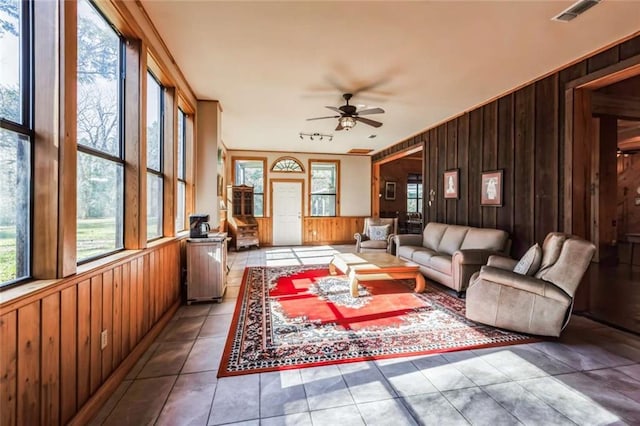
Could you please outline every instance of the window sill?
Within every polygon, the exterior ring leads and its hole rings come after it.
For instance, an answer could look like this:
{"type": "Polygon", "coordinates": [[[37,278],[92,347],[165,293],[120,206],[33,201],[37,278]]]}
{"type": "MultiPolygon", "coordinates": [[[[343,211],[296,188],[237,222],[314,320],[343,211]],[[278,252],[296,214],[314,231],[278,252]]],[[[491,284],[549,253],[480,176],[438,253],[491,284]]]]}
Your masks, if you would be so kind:
{"type": "MultiPolygon", "coordinates": [[[[108,265],[122,261],[124,259],[132,257],[145,251],[143,248],[139,250],[123,250],[108,256],[77,266],[76,273],[65,278],[51,279],[35,279],[0,291],[0,316],[9,311],[14,310],[17,304],[23,305],[31,302],[31,299],[35,300],[44,297],[55,291],[60,291],[66,284],[70,285],[82,279],[83,274],[89,276],[98,269],[108,267],[108,265]]],[[[154,249],[171,242],[188,238],[190,232],[184,231],[177,234],[176,237],[164,237],[149,243],[147,249],[154,249]]]]}

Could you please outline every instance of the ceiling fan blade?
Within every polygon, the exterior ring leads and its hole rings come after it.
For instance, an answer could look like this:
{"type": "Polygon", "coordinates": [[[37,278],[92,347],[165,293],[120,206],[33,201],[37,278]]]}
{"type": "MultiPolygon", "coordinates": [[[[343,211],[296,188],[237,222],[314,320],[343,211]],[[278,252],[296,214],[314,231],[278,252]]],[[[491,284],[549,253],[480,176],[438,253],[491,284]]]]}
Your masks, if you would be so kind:
{"type": "Polygon", "coordinates": [[[339,122],[336,128],[335,127],[335,131],[339,131],[344,129],[344,128],[340,122],[339,122]]]}
{"type": "Polygon", "coordinates": [[[354,117],[356,121],[358,121],[369,125],[377,128],[383,125],[382,124],[382,123],[377,121],[365,118],[358,117],[354,117]]]}
{"type": "Polygon", "coordinates": [[[327,108],[335,112],[342,114],[342,112],[339,108],[331,106],[325,106],[325,108],[327,108]]]}
{"type": "Polygon", "coordinates": [[[370,108],[372,109],[367,109],[360,111],[357,112],[357,115],[366,115],[383,113],[385,112],[383,109],[379,108],[370,108]]]}
{"type": "Polygon", "coordinates": [[[316,120],[325,119],[334,118],[338,118],[341,116],[324,116],[326,117],[322,117],[310,118],[306,119],[307,121],[316,120]]]}
{"type": "Polygon", "coordinates": [[[368,84],[365,84],[356,88],[351,92],[355,95],[360,93],[369,91],[387,83],[389,81],[389,77],[382,77],[368,84]]]}

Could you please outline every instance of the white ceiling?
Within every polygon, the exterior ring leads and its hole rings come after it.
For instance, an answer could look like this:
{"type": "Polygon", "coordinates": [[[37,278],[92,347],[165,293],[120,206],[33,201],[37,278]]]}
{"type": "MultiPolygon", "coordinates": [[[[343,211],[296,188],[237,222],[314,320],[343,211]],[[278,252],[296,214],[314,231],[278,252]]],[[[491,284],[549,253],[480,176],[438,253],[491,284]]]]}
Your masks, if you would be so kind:
{"type": "Polygon", "coordinates": [[[298,1],[276,2],[163,1],[143,0],[142,4],[171,52],[198,99],[220,101],[223,109],[222,122],[223,143],[230,149],[338,153],[344,153],[353,148],[371,148],[378,151],[514,88],[640,30],[640,1],[604,1],[570,23],[553,22],[549,19],[571,5],[572,1],[458,1],[428,2],[298,1]],[[351,103],[384,108],[386,114],[366,116],[384,123],[378,130],[359,122],[351,132],[334,132],[337,120],[306,121],[306,118],[333,115],[324,105],[340,106],[342,91],[354,91],[370,85],[376,86],[356,94],[351,103]],[[332,141],[299,140],[299,132],[335,134],[332,141]]]}

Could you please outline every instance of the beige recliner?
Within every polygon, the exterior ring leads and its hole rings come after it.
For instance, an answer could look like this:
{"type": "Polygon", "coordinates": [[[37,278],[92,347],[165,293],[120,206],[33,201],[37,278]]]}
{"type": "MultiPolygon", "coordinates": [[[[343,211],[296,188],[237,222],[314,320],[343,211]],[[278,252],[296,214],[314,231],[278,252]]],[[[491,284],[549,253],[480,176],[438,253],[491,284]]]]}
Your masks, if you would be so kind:
{"type": "Polygon", "coordinates": [[[540,268],[531,276],[523,275],[512,271],[519,261],[499,256],[490,256],[487,265],[471,277],[466,300],[466,317],[472,320],[505,329],[537,335],[558,336],[568,323],[570,318],[575,292],[595,253],[595,245],[578,237],[556,232],[548,234],[543,244],[540,268]]]}
{"type": "Polygon", "coordinates": [[[354,237],[356,240],[356,253],[367,252],[391,252],[391,243],[395,234],[397,234],[398,222],[398,218],[382,218],[375,217],[371,218],[365,218],[364,222],[363,233],[354,233],[354,237]],[[388,225],[387,234],[384,239],[379,239],[375,236],[372,238],[370,226],[380,227],[388,225]]]}

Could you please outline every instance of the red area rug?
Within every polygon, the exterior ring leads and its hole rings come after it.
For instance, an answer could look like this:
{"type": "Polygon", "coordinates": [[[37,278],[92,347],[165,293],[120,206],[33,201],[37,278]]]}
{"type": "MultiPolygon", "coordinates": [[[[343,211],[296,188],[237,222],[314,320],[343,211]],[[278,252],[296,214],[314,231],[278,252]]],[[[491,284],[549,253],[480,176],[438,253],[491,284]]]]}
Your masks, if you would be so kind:
{"type": "Polygon", "coordinates": [[[330,276],[327,266],[312,265],[289,267],[246,267],[232,323],[218,373],[219,377],[383,358],[443,352],[483,347],[524,343],[537,340],[527,336],[475,323],[465,318],[465,302],[429,284],[423,294],[417,294],[412,291],[413,281],[369,281],[360,286],[360,298],[351,298],[346,276],[330,276]]]}

